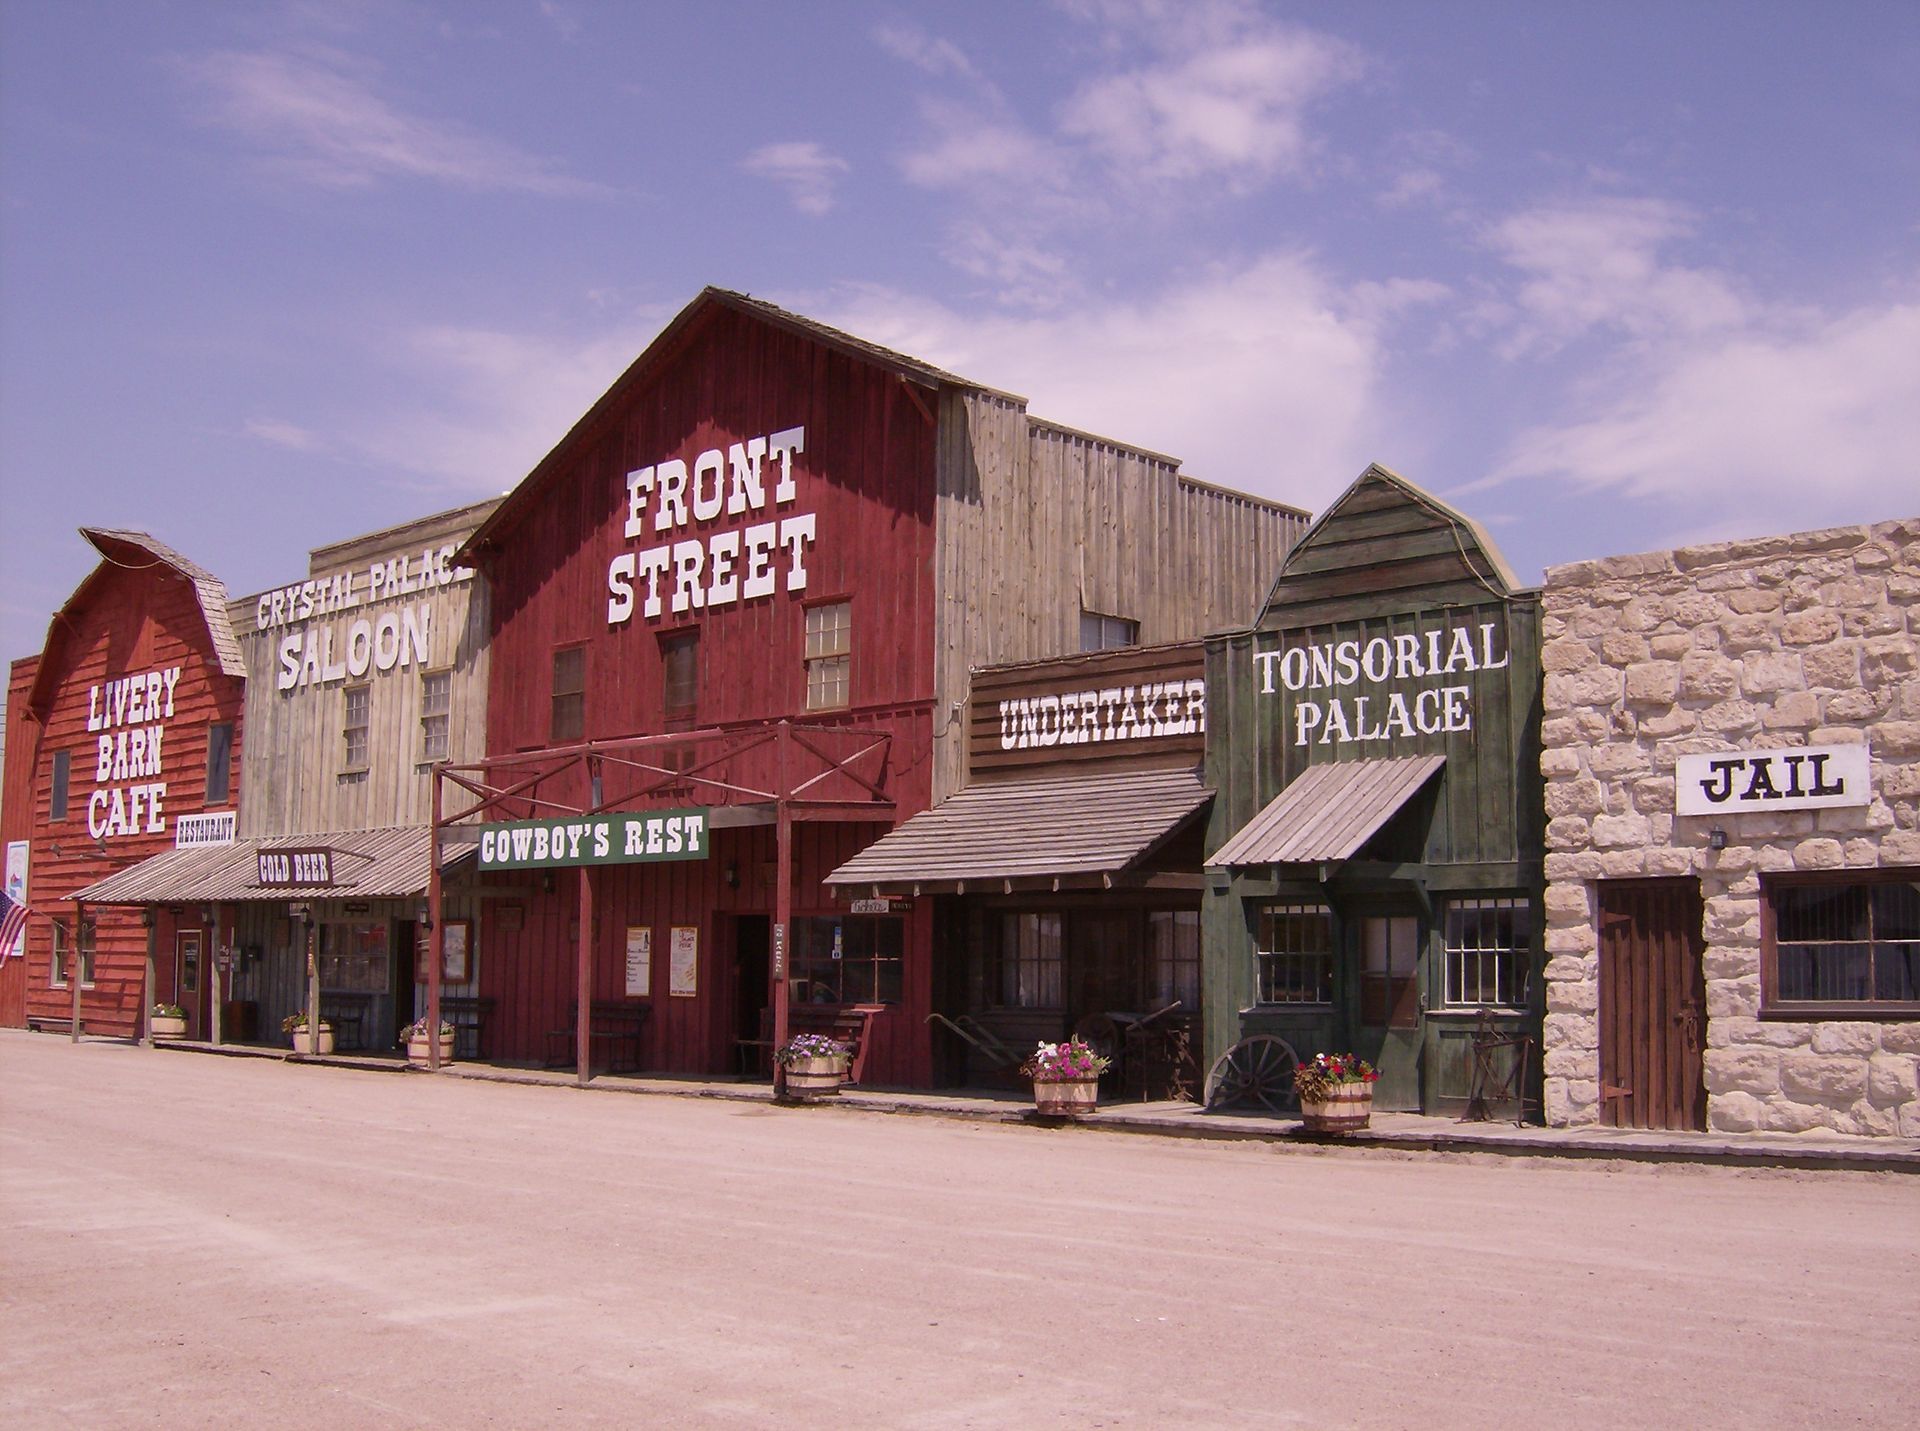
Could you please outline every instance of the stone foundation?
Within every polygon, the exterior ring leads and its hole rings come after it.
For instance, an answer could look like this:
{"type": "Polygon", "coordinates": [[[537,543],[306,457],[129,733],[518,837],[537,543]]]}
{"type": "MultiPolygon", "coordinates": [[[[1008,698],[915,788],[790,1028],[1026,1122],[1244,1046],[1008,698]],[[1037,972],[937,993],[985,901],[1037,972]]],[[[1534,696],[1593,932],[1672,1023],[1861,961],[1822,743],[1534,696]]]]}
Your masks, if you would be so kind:
{"type": "Polygon", "coordinates": [[[1762,873],[1913,868],[1920,879],[1920,518],[1579,563],[1549,570],[1544,588],[1542,769],[1547,788],[1546,1005],[1543,1059],[1546,1118],[1557,1126],[1601,1121],[1597,880],[1695,875],[1704,903],[1706,1037],[1703,1057],[1710,1129],[1727,1132],[1824,1129],[1857,1135],[1920,1137],[1920,1019],[1790,1020],[1762,1017],[1762,873]],[[1675,765],[1683,754],[1861,743],[1871,747],[1873,796],[1866,806],[1717,817],[1675,815],[1675,765]],[[1708,849],[1708,829],[1717,825],[1729,832],[1725,850],[1708,849]]]}

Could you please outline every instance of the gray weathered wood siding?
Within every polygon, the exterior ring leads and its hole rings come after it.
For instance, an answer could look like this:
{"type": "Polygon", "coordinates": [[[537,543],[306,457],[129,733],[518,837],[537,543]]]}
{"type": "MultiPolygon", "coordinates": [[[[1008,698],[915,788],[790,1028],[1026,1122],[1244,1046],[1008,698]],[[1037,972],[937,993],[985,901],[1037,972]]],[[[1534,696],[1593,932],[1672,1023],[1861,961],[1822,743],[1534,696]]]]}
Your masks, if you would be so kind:
{"type": "Polygon", "coordinates": [[[422,757],[423,674],[451,672],[448,757],[457,762],[485,755],[489,616],[487,587],[480,575],[368,602],[369,571],[389,561],[410,560],[416,576],[425,553],[451,553],[496,504],[486,502],[313,551],[309,575],[289,584],[352,576],[359,604],[290,621],[259,623],[272,591],[236,600],[230,609],[248,669],[240,833],[243,837],[428,823],[431,817],[431,767],[422,757]],[[331,642],[330,659],[342,663],[352,622],[402,610],[426,616],[427,658],[417,662],[410,647],[391,669],[356,677],[312,681],[281,690],[282,644],[290,637],[331,642]],[[369,752],[364,770],[347,770],[344,730],[347,688],[364,683],[369,689],[369,752]]]}
{"type": "Polygon", "coordinates": [[[965,700],[973,667],[1059,655],[1079,650],[1079,619],[1083,609],[1137,621],[1142,644],[1168,643],[1251,621],[1284,554],[1305,529],[1302,512],[1182,477],[1175,460],[1033,420],[1017,400],[988,391],[948,389],[941,396],[937,478],[935,603],[935,801],[966,782],[966,731],[955,703],[965,700]]]}

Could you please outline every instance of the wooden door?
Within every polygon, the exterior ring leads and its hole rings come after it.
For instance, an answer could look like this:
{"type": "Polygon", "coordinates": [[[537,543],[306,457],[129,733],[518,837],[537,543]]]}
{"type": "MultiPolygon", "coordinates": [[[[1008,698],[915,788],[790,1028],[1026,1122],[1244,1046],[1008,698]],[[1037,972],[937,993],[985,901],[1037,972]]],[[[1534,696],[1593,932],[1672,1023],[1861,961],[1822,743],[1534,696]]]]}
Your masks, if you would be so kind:
{"type": "Polygon", "coordinates": [[[1609,881],[1599,885],[1599,1025],[1602,1122],[1608,1126],[1676,1130],[1705,1130],[1706,1103],[1703,1066],[1705,1022],[1703,907],[1697,879],[1609,881]]]}
{"type": "Polygon", "coordinates": [[[203,932],[198,929],[183,929],[176,932],[175,969],[175,987],[179,1004],[186,1016],[188,1038],[198,1040],[209,1036],[204,990],[205,974],[203,967],[203,932]]]}
{"type": "Polygon", "coordinates": [[[1381,1071],[1375,1087],[1375,1104],[1382,1110],[1418,1111],[1421,1107],[1421,1068],[1424,1036],[1420,984],[1422,933],[1420,917],[1410,914],[1369,914],[1356,921],[1360,980],[1360,1025],[1356,1051],[1381,1071]]]}

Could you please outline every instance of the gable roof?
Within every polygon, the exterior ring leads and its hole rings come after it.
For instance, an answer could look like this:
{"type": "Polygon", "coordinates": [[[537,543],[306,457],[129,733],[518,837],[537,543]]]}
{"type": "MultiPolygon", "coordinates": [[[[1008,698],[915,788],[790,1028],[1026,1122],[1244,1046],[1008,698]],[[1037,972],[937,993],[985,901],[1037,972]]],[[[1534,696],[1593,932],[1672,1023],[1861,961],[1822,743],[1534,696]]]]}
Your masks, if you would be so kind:
{"type": "Polygon", "coordinates": [[[42,712],[50,699],[56,661],[45,659],[64,643],[69,626],[67,612],[81,602],[110,568],[138,570],[161,566],[170,568],[193,585],[215,661],[223,674],[243,680],[246,676],[244,659],[228,613],[228,598],[224,584],[213,574],[147,533],[130,529],[83,528],[79,531],[100,553],[103,560],[74,591],[53,618],[43,648],[42,659],[28,697],[28,709],[42,712]]]}
{"type": "MultiPolygon", "coordinates": [[[[556,476],[573,447],[598,429],[632,389],[661,370],[716,313],[728,310],[804,338],[863,362],[896,373],[901,379],[932,390],[953,387],[982,392],[998,391],[745,294],[708,286],[678,314],[526,476],[502,500],[490,517],[465,540],[454,559],[470,563],[521,522],[556,476]]],[[[1002,393],[1022,405],[1025,399],[1002,393]]]]}
{"type": "Polygon", "coordinates": [[[1260,626],[1301,625],[1341,619],[1357,597],[1371,613],[1392,610],[1397,595],[1410,608],[1463,604],[1506,598],[1524,590],[1492,539],[1476,521],[1389,469],[1373,463],[1318,518],[1286,556],[1262,606],[1260,626]]]}

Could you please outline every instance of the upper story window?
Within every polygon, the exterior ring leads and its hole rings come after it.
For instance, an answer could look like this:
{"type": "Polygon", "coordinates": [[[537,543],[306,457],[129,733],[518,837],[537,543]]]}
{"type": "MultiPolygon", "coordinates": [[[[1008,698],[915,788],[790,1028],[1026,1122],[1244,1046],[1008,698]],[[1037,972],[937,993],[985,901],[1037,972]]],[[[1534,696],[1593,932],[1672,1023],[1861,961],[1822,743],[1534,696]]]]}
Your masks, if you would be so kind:
{"type": "Polygon", "coordinates": [[[550,741],[556,744],[575,742],[584,738],[585,722],[586,649],[583,645],[555,651],[553,658],[551,696],[550,741]]]}
{"type": "Polygon", "coordinates": [[[52,761],[49,820],[62,820],[67,818],[68,812],[71,760],[71,753],[65,750],[53,751],[52,761]]]}
{"type": "Polygon", "coordinates": [[[1139,623],[1135,620],[1083,610],[1080,619],[1080,650],[1095,651],[1132,646],[1139,643],[1139,623]]]}
{"type": "Polygon", "coordinates": [[[421,761],[426,762],[443,761],[449,759],[450,743],[451,671],[423,673],[421,680],[421,761]]]}
{"type": "Polygon", "coordinates": [[[1262,907],[1256,951],[1256,1002],[1263,1004],[1323,1004],[1332,1002],[1334,950],[1333,914],[1329,906],[1321,903],[1277,903],[1262,907]]]}
{"type": "Polygon", "coordinates": [[[806,608],[805,651],[807,683],[807,710],[845,708],[850,701],[851,602],[841,601],[806,608]]]}
{"type": "Polygon", "coordinates": [[[1533,925],[1530,902],[1514,898],[1471,898],[1446,902],[1443,917],[1445,958],[1443,1002],[1450,1007],[1524,1007],[1527,1001],[1533,925]]]}
{"type": "Polygon", "coordinates": [[[212,723],[208,728],[208,743],[205,790],[205,803],[211,805],[225,803],[230,799],[231,761],[234,726],[231,722],[212,723]]]}
{"type": "Polygon", "coordinates": [[[660,638],[663,678],[663,714],[666,721],[675,724],[691,724],[697,715],[699,632],[690,630],[663,634],[660,638]]]}
{"type": "Polygon", "coordinates": [[[343,722],[344,754],[344,769],[348,771],[364,770],[369,766],[370,686],[364,684],[345,688],[345,712],[343,722]]]}
{"type": "Polygon", "coordinates": [[[1920,1013],[1920,869],[1853,872],[1840,879],[1766,881],[1763,886],[1766,932],[1763,965],[1763,1007],[1769,1012],[1850,1017],[1920,1013]]]}

